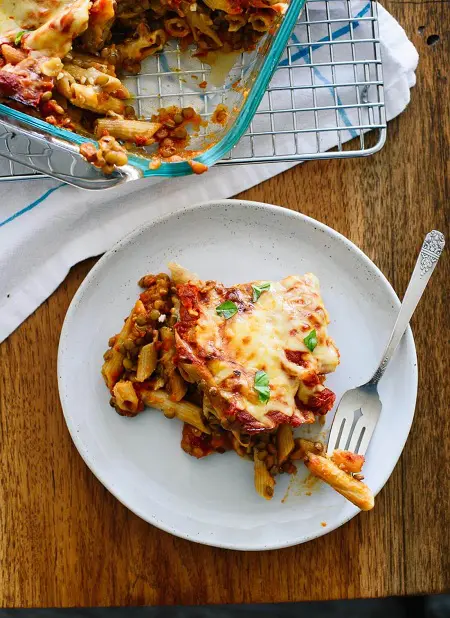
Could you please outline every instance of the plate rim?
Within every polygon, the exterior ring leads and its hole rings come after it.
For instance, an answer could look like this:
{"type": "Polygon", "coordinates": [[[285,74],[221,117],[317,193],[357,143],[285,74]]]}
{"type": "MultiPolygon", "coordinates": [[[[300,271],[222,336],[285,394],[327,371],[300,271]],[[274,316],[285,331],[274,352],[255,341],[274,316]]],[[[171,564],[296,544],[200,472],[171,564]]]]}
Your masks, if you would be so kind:
{"type": "MultiPolygon", "coordinates": [[[[319,538],[344,525],[362,511],[356,507],[351,513],[338,523],[326,527],[312,534],[301,535],[288,542],[277,542],[255,546],[217,540],[202,539],[171,525],[167,525],[155,516],[145,514],[138,508],[133,507],[121,497],[118,490],[103,478],[103,474],[98,471],[85,450],[76,430],[66,404],[62,374],[63,359],[65,347],[64,342],[68,335],[71,324],[84,293],[95,279],[98,271],[119,251],[130,245],[135,238],[156,226],[180,215],[205,208],[217,207],[219,209],[228,206],[242,205],[251,208],[266,210],[300,220],[328,234],[356,253],[366,266],[373,269],[376,275],[392,294],[397,310],[400,306],[400,301],[394,288],[378,266],[352,241],[326,224],[300,212],[281,206],[251,200],[231,199],[217,199],[204,201],[180,208],[166,214],[151,218],[135,228],[114,244],[109,250],[105,252],[83,280],[72,299],[66,313],[60,334],[57,357],[57,375],[59,396],[65,422],[72,440],[79,454],[91,472],[116,499],[133,513],[148,523],[175,536],[197,543],[219,548],[243,551],[263,551],[280,549],[297,545],[319,538]]],[[[412,386],[414,390],[412,399],[413,409],[407,424],[405,438],[389,473],[383,477],[374,492],[375,496],[382,490],[391,476],[401,456],[410,433],[416,409],[418,386],[418,361],[414,337],[410,324],[405,333],[411,347],[412,361],[412,386]]]]}

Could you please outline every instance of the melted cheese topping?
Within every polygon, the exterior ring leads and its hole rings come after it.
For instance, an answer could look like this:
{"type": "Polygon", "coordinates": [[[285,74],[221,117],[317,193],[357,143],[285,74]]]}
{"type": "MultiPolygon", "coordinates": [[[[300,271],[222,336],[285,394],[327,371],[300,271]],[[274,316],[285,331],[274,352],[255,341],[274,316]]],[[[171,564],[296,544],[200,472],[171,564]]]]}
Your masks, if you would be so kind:
{"type": "Polygon", "coordinates": [[[309,396],[323,388],[317,376],[334,370],[339,362],[339,354],[326,329],[329,319],[321,298],[318,279],[311,273],[303,277],[291,276],[279,282],[271,282],[270,290],[262,293],[257,302],[252,303],[252,289],[250,284],[231,288],[240,311],[227,320],[217,314],[216,307],[225,299],[219,288],[210,291],[200,306],[200,315],[195,327],[195,347],[203,358],[212,357],[206,364],[221,395],[238,409],[247,412],[260,424],[269,427],[274,425],[269,413],[281,413],[290,418],[297,410],[296,397],[306,404],[309,396]],[[260,370],[265,371],[269,378],[270,390],[270,400],[265,404],[260,402],[254,387],[255,373],[260,370]],[[312,330],[316,331],[317,345],[312,353],[303,340],[312,330]],[[292,362],[287,358],[286,350],[295,353],[302,363],[292,362]]]}
{"type": "Polygon", "coordinates": [[[73,3],[73,0],[1,0],[0,7],[0,34],[13,30],[34,30],[38,28],[54,17],[62,8],[73,3]]]}
{"type": "Polygon", "coordinates": [[[63,57],[70,51],[73,39],[78,36],[87,29],[89,17],[89,10],[91,6],[91,0],[0,0],[0,35],[24,30],[31,33],[24,40],[24,47],[31,50],[35,50],[49,56],[63,57]]]}

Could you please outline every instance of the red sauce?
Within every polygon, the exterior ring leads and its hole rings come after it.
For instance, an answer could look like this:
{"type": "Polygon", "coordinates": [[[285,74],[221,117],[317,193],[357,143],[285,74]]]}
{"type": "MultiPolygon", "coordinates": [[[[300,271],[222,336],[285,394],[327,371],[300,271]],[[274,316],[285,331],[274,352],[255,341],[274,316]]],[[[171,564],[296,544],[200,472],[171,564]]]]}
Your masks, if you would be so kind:
{"type": "Polygon", "coordinates": [[[312,398],[309,403],[310,408],[314,411],[315,414],[319,414],[324,415],[333,407],[336,396],[330,389],[326,388],[325,389],[312,398]]]}
{"type": "Polygon", "coordinates": [[[181,446],[187,453],[197,458],[201,458],[209,455],[215,452],[223,453],[231,449],[231,444],[227,435],[225,434],[206,434],[191,426],[185,423],[183,427],[181,446]]]}
{"type": "Polygon", "coordinates": [[[291,362],[303,367],[307,367],[308,363],[307,358],[309,353],[307,352],[301,351],[285,350],[286,358],[291,362]]]}
{"type": "Polygon", "coordinates": [[[197,321],[199,314],[199,289],[194,285],[189,283],[187,284],[182,284],[177,286],[177,291],[180,302],[180,314],[181,322],[177,324],[181,326],[183,322],[189,322],[188,326],[197,321]]]}

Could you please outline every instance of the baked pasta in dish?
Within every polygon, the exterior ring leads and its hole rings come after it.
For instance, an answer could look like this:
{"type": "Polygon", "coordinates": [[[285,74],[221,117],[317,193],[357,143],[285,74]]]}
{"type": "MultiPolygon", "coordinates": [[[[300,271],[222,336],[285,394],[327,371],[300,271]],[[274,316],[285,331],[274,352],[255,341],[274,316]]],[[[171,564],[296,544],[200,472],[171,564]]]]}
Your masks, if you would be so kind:
{"type": "Polygon", "coordinates": [[[255,488],[266,499],[272,498],[277,474],[296,472],[294,462],[303,460],[310,471],[362,509],[367,510],[373,507],[373,496],[362,480],[361,469],[365,458],[345,451],[336,451],[328,458],[322,444],[295,437],[294,429],[313,422],[333,408],[335,396],[324,384],[326,374],[334,371],[339,362],[339,352],[327,332],[328,314],[323,303],[317,278],[312,274],[290,276],[280,281],[259,281],[227,287],[215,281],[204,281],[176,264],[171,264],[171,274],[147,275],[138,282],[144,289],[119,334],[110,340],[102,372],[111,396],[111,404],[120,415],[135,416],[147,406],[159,409],[169,418],[177,417],[184,422],[181,445],[186,452],[198,458],[231,450],[254,462],[255,488]]]}
{"type": "Polygon", "coordinates": [[[103,140],[96,157],[90,147],[83,153],[91,162],[109,172],[116,166],[126,163],[126,149],[132,145],[142,147],[167,141],[159,153],[164,158],[173,157],[178,145],[185,146],[187,121],[180,108],[181,122],[173,124],[158,118],[155,122],[136,119],[130,93],[118,77],[123,73],[139,73],[142,60],[161,51],[169,40],[176,40],[182,48],[192,47],[194,55],[206,58],[210,52],[226,53],[254,49],[262,34],[274,30],[287,4],[278,0],[142,0],[138,2],[127,0],[3,0],[0,4],[0,100],[27,113],[41,117],[51,124],[103,140]],[[171,154],[167,156],[167,146],[171,146],[171,154]],[[158,134],[162,129],[164,136],[158,134]]]}

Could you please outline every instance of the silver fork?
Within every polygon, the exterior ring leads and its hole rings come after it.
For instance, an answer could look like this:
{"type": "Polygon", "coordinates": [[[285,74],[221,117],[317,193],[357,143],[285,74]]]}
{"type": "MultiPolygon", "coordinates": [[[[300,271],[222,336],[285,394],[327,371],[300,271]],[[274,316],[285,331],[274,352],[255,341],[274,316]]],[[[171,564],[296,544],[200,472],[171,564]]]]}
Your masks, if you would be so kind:
{"type": "Polygon", "coordinates": [[[382,406],[377,390],[377,386],[384,373],[389,362],[398,346],[444,248],[445,242],[444,236],[441,232],[434,230],[426,235],[407,289],[391,335],[379,366],[370,380],[363,385],[347,391],[341,399],[335,414],[329,436],[327,448],[327,452],[330,456],[335,449],[343,449],[364,455],[371,439],[381,412],[382,406]]]}

